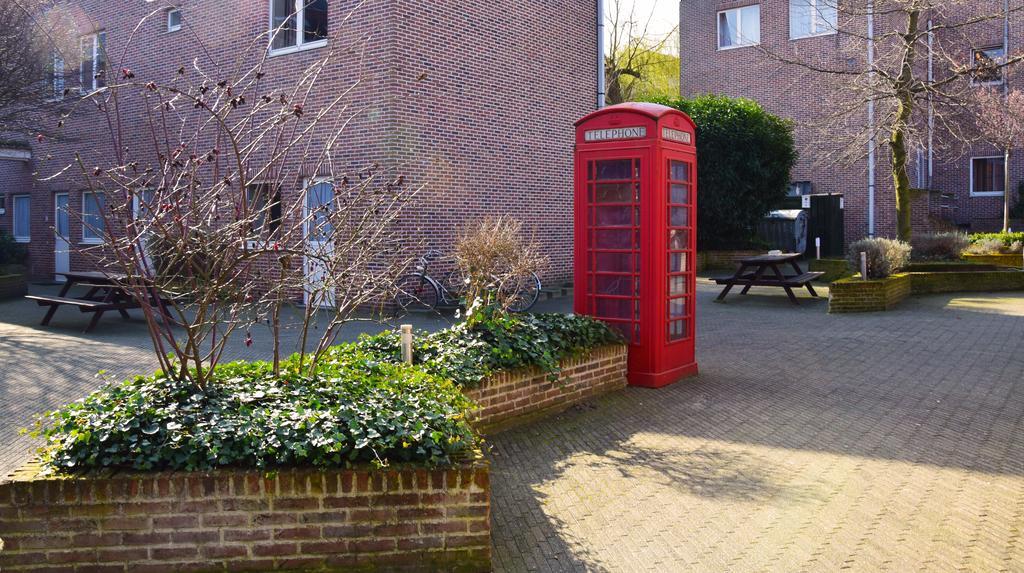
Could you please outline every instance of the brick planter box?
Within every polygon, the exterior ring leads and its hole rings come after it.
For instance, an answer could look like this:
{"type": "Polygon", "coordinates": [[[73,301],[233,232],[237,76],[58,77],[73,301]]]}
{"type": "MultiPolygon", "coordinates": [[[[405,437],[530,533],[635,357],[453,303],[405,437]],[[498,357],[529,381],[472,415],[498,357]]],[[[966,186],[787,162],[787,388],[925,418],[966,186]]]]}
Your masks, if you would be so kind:
{"type": "Polygon", "coordinates": [[[849,313],[883,311],[892,309],[911,294],[912,282],[910,275],[906,274],[897,274],[885,279],[864,281],[858,278],[841,279],[831,284],[830,291],[828,313],[849,313]]]}
{"type": "Polygon", "coordinates": [[[388,470],[283,471],[271,476],[259,471],[223,471],[211,473],[116,474],[93,477],[39,478],[31,467],[12,476],[13,481],[0,484],[0,569],[4,571],[224,571],[317,570],[490,571],[490,490],[488,465],[480,463],[449,470],[400,469],[388,470]]]}
{"type": "Polygon", "coordinates": [[[824,272],[825,274],[816,281],[830,283],[834,281],[852,276],[854,273],[850,271],[848,262],[844,259],[811,259],[808,263],[808,268],[809,272],[824,272]]]}
{"type": "Polygon", "coordinates": [[[1003,267],[1024,268],[1024,254],[1004,254],[982,255],[963,255],[963,258],[967,261],[974,263],[989,264],[1003,267]]]}
{"type": "Polygon", "coordinates": [[[27,292],[28,276],[29,276],[28,269],[25,265],[19,264],[4,264],[0,266],[0,300],[24,296],[27,292]]]}
{"type": "Polygon", "coordinates": [[[536,369],[527,369],[503,373],[485,381],[478,387],[466,390],[465,394],[480,406],[472,415],[472,423],[479,431],[492,432],[557,412],[590,398],[626,387],[627,351],[626,345],[614,345],[598,348],[585,355],[562,362],[562,370],[557,380],[550,380],[548,374],[536,369]]]}
{"type": "Polygon", "coordinates": [[[1024,290],[1024,271],[1005,270],[1001,271],[932,272],[926,273],[911,272],[912,294],[927,294],[961,292],[991,292],[1024,290]]]}

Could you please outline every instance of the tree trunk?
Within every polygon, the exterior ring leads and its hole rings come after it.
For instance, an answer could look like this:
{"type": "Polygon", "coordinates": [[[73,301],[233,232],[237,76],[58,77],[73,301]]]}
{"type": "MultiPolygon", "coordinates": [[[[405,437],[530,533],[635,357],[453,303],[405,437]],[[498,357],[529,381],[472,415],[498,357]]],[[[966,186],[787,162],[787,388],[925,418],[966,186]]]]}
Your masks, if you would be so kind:
{"type": "Polygon", "coordinates": [[[907,171],[908,155],[904,128],[893,129],[890,141],[890,146],[892,153],[892,173],[894,185],[897,217],[897,236],[900,240],[908,242],[912,239],[912,209],[911,204],[912,196],[910,179],[907,171]]]}
{"type": "Polygon", "coordinates": [[[917,48],[916,41],[921,10],[913,10],[908,15],[907,32],[903,39],[903,55],[900,74],[895,82],[895,91],[898,97],[897,117],[891,131],[889,144],[892,152],[892,174],[894,183],[897,218],[897,235],[900,240],[908,242],[912,239],[911,214],[911,186],[909,176],[907,172],[908,156],[906,137],[907,129],[913,113],[914,101],[913,68],[917,48]]]}
{"type": "Polygon", "coordinates": [[[1007,148],[1004,152],[1004,193],[1003,224],[1002,231],[1005,233],[1009,231],[1010,217],[1010,203],[1011,199],[1010,192],[1010,173],[1011,149],[1007,148]]]}

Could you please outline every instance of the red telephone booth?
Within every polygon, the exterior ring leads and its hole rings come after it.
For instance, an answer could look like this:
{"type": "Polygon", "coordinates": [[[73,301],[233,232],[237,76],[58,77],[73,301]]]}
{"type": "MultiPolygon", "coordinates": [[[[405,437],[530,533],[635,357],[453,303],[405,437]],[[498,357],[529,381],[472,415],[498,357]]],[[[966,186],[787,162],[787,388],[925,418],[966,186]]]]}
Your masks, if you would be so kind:
{"type": "Polygon", "coordinates": [[[577,122],[575,193],[575,312],[601,319],[619,330],[629,343],[629,384],[659,388],[696,373],[694,309],[695,278],[696,172],[695,125],[687,115],[669,107],[646,103],[627,103],[598,110],[577,122]]]}

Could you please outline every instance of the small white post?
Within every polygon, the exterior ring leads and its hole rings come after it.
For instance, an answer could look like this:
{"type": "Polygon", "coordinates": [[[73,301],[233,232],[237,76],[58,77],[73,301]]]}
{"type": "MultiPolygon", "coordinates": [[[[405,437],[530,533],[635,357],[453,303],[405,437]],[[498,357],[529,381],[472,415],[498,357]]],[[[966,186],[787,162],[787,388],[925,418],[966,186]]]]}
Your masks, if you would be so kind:
{"type": "Polygon", "coordinates": [[[402,358],[404,363],[412,365],[413,361],[413,355],[412,346],[413,338],[412,325],[401,325],[401,336],[402,358]]]}
{"type": "Polygon", "coordinates": [[[821,238],[816,236],[815,241],[817,259],[820,260],[821,258],[821,238]]]}
{"type": "Polygon", "coordinates": [[[860,252],[860,264],[861,274],[862,280],[868,280],[867,256],[866,252],[860,252]]]}

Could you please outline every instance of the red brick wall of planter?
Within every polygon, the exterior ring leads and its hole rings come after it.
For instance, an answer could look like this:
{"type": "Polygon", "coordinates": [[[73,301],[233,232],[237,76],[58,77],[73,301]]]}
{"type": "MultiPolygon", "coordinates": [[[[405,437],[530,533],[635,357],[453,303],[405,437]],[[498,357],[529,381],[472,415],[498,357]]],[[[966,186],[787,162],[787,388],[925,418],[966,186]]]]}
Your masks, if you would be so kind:
{"type": "Polygon", "coordinates": [[[389,470],[284,471],[272,476],[256,471],[228,471],[205,474],[151,474],[51,479],[30,477],[38,473],[29,468],[0,485],[0,569],[4,571],[130,571],[134,572],[268,570],[443,570],[490,571],[489,470],[486,464],[473,464],[450,470],[395,469],[389,470]]]}
{"type": "Polygon", "coordinates": [[[528,421],[569,407],[589,398],[626,387],[627,349],[626,345],[612,345],[595,349],[586,355],[564,361],[558,380],[551,380],[548,374],[537,369],[528,369],[503,373],[485,381],[478,387],[465,391],[466,395],[478,404],[479,408],[473,415],[473,425],[482,431],[493,431],[528,421]]]}

